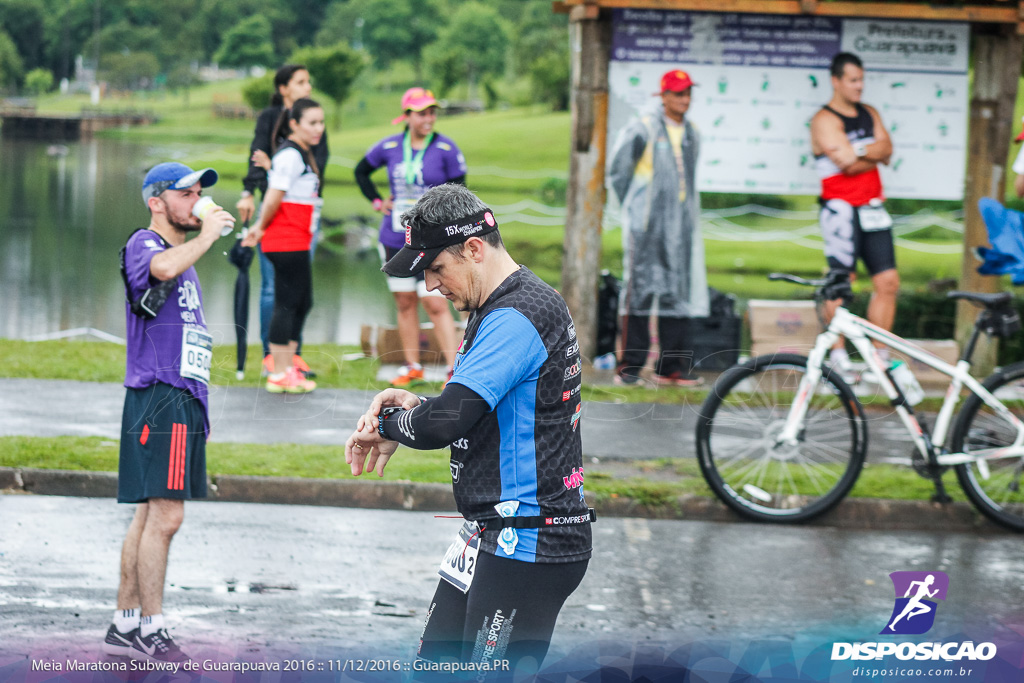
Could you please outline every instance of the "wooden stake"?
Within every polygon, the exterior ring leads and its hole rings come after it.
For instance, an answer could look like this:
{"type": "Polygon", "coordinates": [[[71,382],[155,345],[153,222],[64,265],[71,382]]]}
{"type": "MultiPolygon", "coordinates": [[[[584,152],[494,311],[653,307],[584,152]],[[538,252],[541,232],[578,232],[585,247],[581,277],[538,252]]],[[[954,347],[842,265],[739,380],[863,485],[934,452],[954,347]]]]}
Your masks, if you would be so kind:
{"type": "Polygon", "coordinates": [[[570,17],[570,37],[572,72],[572,130],[561,286],[561,293],[568,305],[576,326],[582,358],[592,360],[596,344],[597,289],[601,250],[601,231],[605,198],[605,175],[608,104],[608,71],[611,46],[611,20],[607,13],[575,11],[588,8],[574,7],[570,17]]]}
{"type": "MultiPolygon", "coordinates": [[[[1006,164],[1021,62],[1022,38],[1016,34],[1016,27],[972,25],[974,80],[970,99],[967,182],[964,200],[964,235],[962,269],[960,288],[967,291],[984,292],[997,291],[999,278],[977,274],[978,261],[973,254],[975,247],[988,244],[987,231],[977,206],[978,200],[986,196],[1004,202],[1007,169],[1006,164]]],[[[987,375],[996,364],[997,342],[983,337],[975,352],[973,360],[977,374],[987,375]]],[[[973,328],[978,309],[969,303],[961,301],[957,305],[956,339],[962,348],[973,328]]]]}

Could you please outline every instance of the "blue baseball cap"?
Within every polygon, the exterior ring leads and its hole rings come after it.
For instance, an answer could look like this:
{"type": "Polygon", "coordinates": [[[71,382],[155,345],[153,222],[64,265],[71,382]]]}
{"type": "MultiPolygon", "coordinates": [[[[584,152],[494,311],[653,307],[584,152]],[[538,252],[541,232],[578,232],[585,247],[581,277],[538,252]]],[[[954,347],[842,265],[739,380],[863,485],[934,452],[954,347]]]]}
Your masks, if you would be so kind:
{"type": "Polygon", "coordinates": [[[218,174],[213,168],[207,168],[195,171],[183,164],[176,162],[165,162],[155,166],[148,171],[143,182],[142,193],[143,201],[147,202],[149,197],[156,197],[169,189],[181,190],[189,188],[197,182],[204,188],[214,185],[218,179],[218,174]]]}

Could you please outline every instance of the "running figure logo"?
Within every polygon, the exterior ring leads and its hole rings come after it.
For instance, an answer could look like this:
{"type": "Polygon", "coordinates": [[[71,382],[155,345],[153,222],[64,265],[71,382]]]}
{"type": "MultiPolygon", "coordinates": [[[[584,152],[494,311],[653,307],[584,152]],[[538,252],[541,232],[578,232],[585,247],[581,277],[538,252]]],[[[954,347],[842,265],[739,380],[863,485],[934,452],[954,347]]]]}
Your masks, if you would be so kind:
{"type": "Polygon", "coordinates": [[[920,635],[926,633],[933,626],[937,609],[937,600],[945,600],[949,583],[949,576],[940,571],[923,572],[905,571],[898,571],[889,574],[894,586],[896,599],[893,611],[888,623],[880,634],[920,635]]]}

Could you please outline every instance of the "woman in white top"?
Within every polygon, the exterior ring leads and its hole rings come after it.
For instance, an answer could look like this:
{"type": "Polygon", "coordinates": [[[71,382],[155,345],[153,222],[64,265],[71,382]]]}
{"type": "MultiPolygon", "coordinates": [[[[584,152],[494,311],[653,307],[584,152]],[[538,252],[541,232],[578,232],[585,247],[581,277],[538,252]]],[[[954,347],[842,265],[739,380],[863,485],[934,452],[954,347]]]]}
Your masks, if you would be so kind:
{"type": "Polygon", "coordinates": [[[258,243],[275,268],[274,308],[270,326],[269,341],[275,369],[286,369],[268,376],[266,387],[272,393],[305,393],[313,390],[316,385],[295,368],[293,361],[305,319],[312,305],[312,278],[309,251],[320,208],[318,166],[310,150],[322,139],[324,131],[324,111],[317,102],[303,97],[295,102],[288,114],[289,136],[274,155],[258,223],[251,229],[242,242],[243,246],[254,246],[258,243]]]}

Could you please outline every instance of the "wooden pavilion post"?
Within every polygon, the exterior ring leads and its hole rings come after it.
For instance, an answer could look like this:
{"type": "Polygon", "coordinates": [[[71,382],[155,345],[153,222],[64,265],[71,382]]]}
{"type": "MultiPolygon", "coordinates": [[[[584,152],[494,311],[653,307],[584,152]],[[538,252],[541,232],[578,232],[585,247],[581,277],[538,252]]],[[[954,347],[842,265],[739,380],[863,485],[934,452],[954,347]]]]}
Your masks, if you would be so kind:
{"type": "Polygon", "coordinates": [[[596,348],[597,310],[597,286],[600,267],[602,220],[606,194],[605,185],[608,103],[608,71],[611,41],[611,20],[598,6],[589,4],[572,8],[570,15],[570,36],[572,73],[571,108],[572,129],[562,272],[561,277],[561,293],[567,302],[575,324],[582,358],[592,359],[596,348]]]}
{"type": "MultiPolygon", "coordinates": [[[[978,275],[974,247],[988,244],[987,232],[977,205],[979,199],[989,196],[1003,203],[1006,183],[1006,161],[1013,122],[1013,112],[1020,72],[1022,40],[1011,25],[973,24],[972,28],[974,78],[969,108],[968,163],[964,201],[964,234],[962,268],[960,288],[967,291],[992,292],[998,287],[998,278],[978,275]]],[[[962,300],[957,306],[956,339],[962,348],[972,330],[978,309],[962,300]]],[[[984,337],[974,353],[974,362],[978,373],[986,374],[996,365],[997,342],[984,337]]]]}

